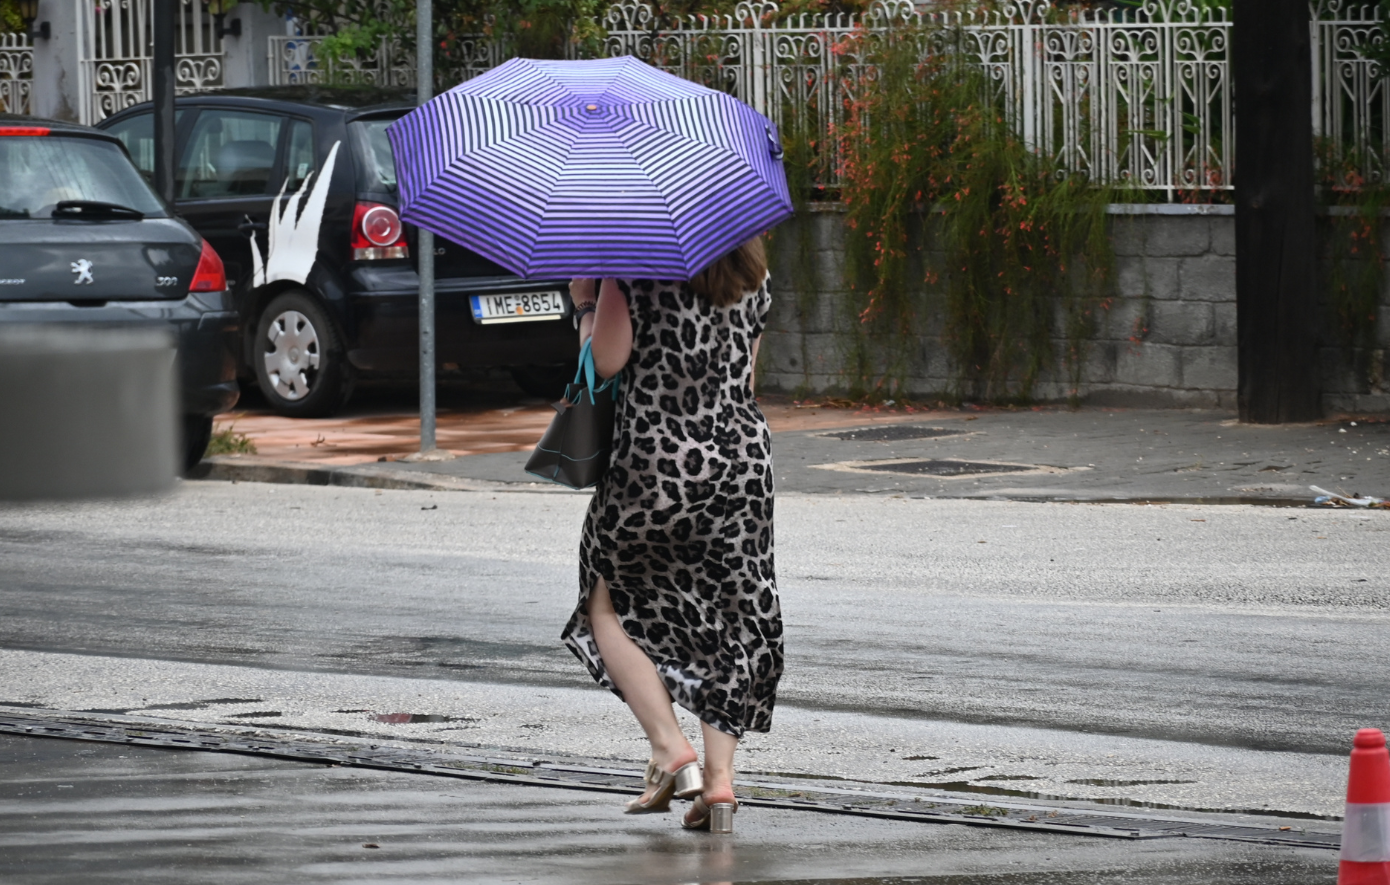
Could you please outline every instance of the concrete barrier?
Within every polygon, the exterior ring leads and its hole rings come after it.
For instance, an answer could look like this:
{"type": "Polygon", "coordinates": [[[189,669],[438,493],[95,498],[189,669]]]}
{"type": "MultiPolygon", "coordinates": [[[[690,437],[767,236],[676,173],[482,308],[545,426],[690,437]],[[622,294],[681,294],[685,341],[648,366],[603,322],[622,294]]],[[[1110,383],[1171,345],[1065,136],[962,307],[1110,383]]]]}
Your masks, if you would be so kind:
{"type": "Polygon", "coordinates": [[[113,497],[157,493],[171,489],[177,475],[179,442],[175,349],[168,333],[151,330],[78,328],[27,325],[0,328],[0,501],[113,497]]]}

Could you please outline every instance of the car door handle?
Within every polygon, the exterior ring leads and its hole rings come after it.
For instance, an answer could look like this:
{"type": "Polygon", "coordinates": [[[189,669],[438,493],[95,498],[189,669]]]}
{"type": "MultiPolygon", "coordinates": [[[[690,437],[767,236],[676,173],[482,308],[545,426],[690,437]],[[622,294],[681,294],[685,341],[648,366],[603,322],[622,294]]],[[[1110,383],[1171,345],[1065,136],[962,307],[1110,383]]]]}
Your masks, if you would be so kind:
{"type": "Polygon", "coordinates": [[[247,215],[242,222],[237,225],[237,230],[244,235],[250,236],[257,231],[266,231],[268,228],[268,224],[264,222],[258,222],[252,221],[247,215]]]}

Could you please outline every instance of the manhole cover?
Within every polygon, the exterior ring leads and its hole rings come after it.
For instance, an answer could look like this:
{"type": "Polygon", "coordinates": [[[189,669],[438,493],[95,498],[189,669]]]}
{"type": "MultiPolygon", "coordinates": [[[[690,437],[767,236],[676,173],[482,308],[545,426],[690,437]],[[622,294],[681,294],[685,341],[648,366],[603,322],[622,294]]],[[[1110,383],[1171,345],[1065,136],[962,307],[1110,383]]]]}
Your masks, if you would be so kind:
{"type": "Polygon", "coordinates": [[[949,477],[970,475],[1001,474],[1035,471],[1040,468],[1030,465],[1006,464],[949,459],[927,459],[895,462],[864,462],[854,465],[855,469],[882,472],[891,472],[916,475],[927,475],[949,477]]]}
{"type": "Polygon", "coordinates": [[[901,424],[833,431],[821,435],[842,440],[863,441],[893,441],[917,439],[927,439],[962,435],[965,431],[920,425],[901,424]]]}

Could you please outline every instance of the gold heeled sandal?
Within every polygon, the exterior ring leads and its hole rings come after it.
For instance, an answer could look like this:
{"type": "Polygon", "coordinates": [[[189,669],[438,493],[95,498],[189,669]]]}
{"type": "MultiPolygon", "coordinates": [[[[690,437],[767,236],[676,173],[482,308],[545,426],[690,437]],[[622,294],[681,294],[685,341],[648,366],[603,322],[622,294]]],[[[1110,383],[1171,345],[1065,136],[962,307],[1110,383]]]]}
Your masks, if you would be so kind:
{"type": "Polygon", "coordinates": [[[738,803],[706,803],[702,795],[695,798],[692,809],[698,816],[693,822],[687,818],[682,818],[682,827],[689,830],[707,830],[714,835],[731,835],[733,830],[733,817],[738,808],[738,803]]]}
{"type": "Polygon", "coordinates": [[[699,795],[703,790],[702,772],[698,762],[687,763],[673,773],[660,769],[654,761],[649,761],[644,777],[644,782],[649,788],[645,802],[639,797],[627,803],[624,814],[662,813],[669,810],[670,803],[673,798],[688,798],[699,795]]]}

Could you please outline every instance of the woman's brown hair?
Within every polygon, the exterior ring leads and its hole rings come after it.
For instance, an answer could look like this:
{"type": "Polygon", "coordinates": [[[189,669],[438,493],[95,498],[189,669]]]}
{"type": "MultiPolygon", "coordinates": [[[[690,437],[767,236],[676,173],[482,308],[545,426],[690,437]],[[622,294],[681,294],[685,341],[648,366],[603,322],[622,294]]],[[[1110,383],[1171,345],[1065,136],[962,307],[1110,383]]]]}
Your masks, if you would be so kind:
{"type": "Polygon", "coordinates": [[[709,299],[714,306],[725,307],[737,303],[748,293],[757,290],[762,284],[767,274],[767,260],[761,237],[754,237],[720,258],[694,276],[690,281],[691,289],[709,299]]]}

